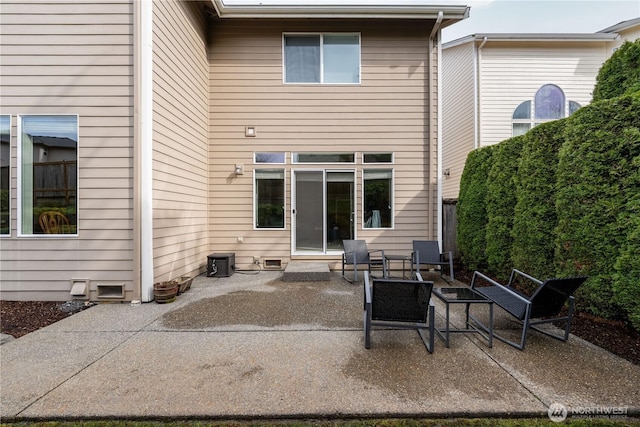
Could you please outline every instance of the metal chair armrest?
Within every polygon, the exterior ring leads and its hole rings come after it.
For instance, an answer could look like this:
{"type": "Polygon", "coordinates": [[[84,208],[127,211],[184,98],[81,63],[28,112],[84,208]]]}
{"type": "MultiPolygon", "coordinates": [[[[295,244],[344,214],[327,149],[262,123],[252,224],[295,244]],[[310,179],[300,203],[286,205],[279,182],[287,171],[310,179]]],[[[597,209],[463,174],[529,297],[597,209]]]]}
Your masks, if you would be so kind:
{"type": "Polygon", "coordinates": [[[510,295],[518,299],[527,304],[531,304],[530,300],[529,300],[513,290],[509,287],[501,284],[497,282],[489,277],[478,271],[474,271],[471,284],[471,288],[474,289],[476,288],[476,277],[479,277],[485,280],[495,287],[499,287],[502,290],[506,292],[510,295]]]}
{"type": "Polygon", "coordinates": [[[538,285],[540,285],[544,282],[532,276],[521,271],[516,269],[512,269],[512,270],[508,284],[505,286],[510,286],[512,285],[515,278],[519,275],[527,279],[532,281],[538,285]]]}

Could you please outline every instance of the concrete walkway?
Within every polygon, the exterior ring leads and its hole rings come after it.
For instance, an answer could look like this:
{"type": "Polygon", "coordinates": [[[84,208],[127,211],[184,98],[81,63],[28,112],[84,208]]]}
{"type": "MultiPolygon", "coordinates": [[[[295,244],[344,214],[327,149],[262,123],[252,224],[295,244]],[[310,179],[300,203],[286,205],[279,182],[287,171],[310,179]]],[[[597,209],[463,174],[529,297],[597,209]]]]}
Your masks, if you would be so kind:
{"type": "MultiPolygon", "coordinates": [[[[548,406],[559,402],[570,413],[585,415],[585,411],[606,411],[638,417],[640,413],[640,368],[574,336],[566,344],[533,332],[522,352],[496,341],[491,349],[478,334],[453,334],[448,350],[437,337],[434,354],[428,354],[416,331],[374,330],[371,349],[365,350],[362,328],[362,284],[349,284],[333,272],[328,282],[283,282],[280,272],[262,272],[256,275],[237,273],[228,278],[196,277],[191,289],[171,304],[101,304],[1,346],[0,409],[3,421],[64,418],[203,418],[207,419],[304,418],[526,416],[547,417],[548,406]]],[[[509,322],[497,314],[497,328],[511,328],[509,322]]],[[[437,323],[442,326],[444,307],[437,302],[437,323]]],[[[454,322],[460,324],[462,306],[454,306],[454,322]]],[[[424,278],[444,284],[435,273],[424,278]]]]}

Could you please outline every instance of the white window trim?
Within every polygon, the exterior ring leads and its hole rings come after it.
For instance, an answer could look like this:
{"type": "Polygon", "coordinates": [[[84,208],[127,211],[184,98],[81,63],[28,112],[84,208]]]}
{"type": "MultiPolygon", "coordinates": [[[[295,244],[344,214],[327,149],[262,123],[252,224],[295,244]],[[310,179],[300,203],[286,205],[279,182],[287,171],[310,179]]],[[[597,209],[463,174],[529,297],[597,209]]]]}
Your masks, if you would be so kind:
{"type": "Polygon", "coordinates": [[[17,115],[17,236],[27,238],[75,238],[79,237],[80,227],[80,194],[79,189],[80,177],[79,173],[80,145],[80,136],[79,132],[80,128],[80,118],[79,114],[67,114],[49,113],[47,114],[21,114],[17,115]],[[76,117],[76,133],[77,137],[76,156],[76,234],[24,234],[22,231],[22,166],[22,117],[33,117],[35,116],[72,116],[76,117]]]}
{"type": "Polygon", "coordinates": [[[337,85],[341,86],[350,85],[361,85],[362,81],[362,41],[361,32],[284,32],[282,35],[282,82],[286,85],[337,85]],[[324,80],[324,54],[323,50],[324,38],[325,35],[338,36],[358,36],[358,46],[359,50],[358,61],[358,81],[342,83],[337,82],[325,83],[324,80]],[[286,36],[320,36],[320,82],[286,82],[285,40],[286,36]]]}
{"type": "MultiPolygon", "coordinates": [[[[252,191],[252,195],[253,217],[252,222],[253,230],[258,231],[277,231],[286,230],[287,226],[287,220],[286,222],[287,214],[287,169],[283,167],[273,167],[271,168],[266,166],[259,168],[254,168],[253,172],[252,191]],[[283,201],[283,226],[275,228],[261,228],[256,226],[257,219],[256,180],[256,172],[262,170],[271,170],[274,169],[283,170],[283,192],[284,196],[283,201]]],[[[260,164],[264,166],[269,164],[260,164]]]]}
{"type": "Polygon", "coordinates": [[[386,167],[374,168],[363,167],[361,170],[361,183],[362,187],[361,202],[362,221],[361,226],[363,231],[376,230],[395,230],[396,203],[395,202],[396,192],[395,185],[396,181],[395,176],[395,168],[390,167],[386,167]],[[380,169],[381,170],[386,170],[391,169],[391,189],[392,193],[391,198],[391,227],[365,227],[365,221],[364,217],[365,209],[365,176],[364,178],[365,169],[370,170],[380,169]]]}
{"type": "Polygon", "coordinates": [[[254,152],[253,159],[254,157],[254,159],[253,163],[257,165],[282,165],[286,164],[286,152],[268,151],[261,151],[259,152],[254,152]],[[284,159],[283,162],[258,162],[256,159],[257,154],[264,154],[262,153],[277,154],[282,154],[284,159]]]}
{"type": "Polygon", "coordinates": [[[9,157],[8,180],[8,204],[7,208],[8,210],[8,233],[4,234],[0,233],[0,237],[11,237],[12,230],[11,227],[12,217],[11,219],[12,205],[11,189],[12,175],[11,159],[12,149],[12,116],[9,114],[2,114],[1,116],[7,116],[9,119],[9,128],[8,126],[9,134],[9,157]]]}
{"type": "Polygon", "coordinates": [[[327,153],[319,152],[291,152],[291,163],[297,165],[354,165],[357,160],[357,153],[353,152],[325,152],[327,153]],[[344,154],[352,154],[354,160],[351,162],[302,162],[298,161],[297,156],[301,154],[305,155],[326,154],[335,154],[339,155],[344,154]]]}
{"type": "Polygon", "coordinates": [[[381,152],[375,151],[377,152],[362,152],[361,155],[361,161],[363,165],[391,165],[395,164],[395,152],[381,152]],[[365,162],[365,158],[364,158],[367,153],[367,155],[374,154],[391,154],[391,161],[389,162],[365,162]]]}

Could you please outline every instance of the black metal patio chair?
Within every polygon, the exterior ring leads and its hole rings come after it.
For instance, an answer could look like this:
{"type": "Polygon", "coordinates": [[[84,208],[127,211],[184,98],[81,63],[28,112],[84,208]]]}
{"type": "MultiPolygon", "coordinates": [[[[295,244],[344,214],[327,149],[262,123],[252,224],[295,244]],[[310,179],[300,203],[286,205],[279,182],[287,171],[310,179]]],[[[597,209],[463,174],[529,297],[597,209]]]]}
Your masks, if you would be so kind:
{"type": "Polygon", "coordinates": [[[420,265],[427,265],[438,266],[442,277],[443,273],[443,266],[449,266],[449,282],[453,282],[454,278],[453,261],[452,251],[444,252],[440,252],[439,241],[421,240],[413,240],[412,265],[412,272],[414,264],[416,273],[420,273],[420,265]]]}
{"type": "MultiPolygon", "coordinates": [[[[564,342],[568,341],[575,304],[575,299],[573,294],[588,277],[582,276],[559,278],[553,278],[542,281],[513,268],[508,284],[505,286],[477,271],[474,272],[470,287],[485,296],[503,309],[522,323],[520,342],[511,341],[496,333],[494,328],[494,337],[522,351],[525,347],[528,330],[532,329],[564,342]],[[538,286],[530,297],[513,288],[516,278],[527,280],[538,286]],[[537,325],[559,321],[565,322],[564,334],[560,335],[535,327],[537,325]],[[568,301],[568,309],[566,314],[562,314],[562,309],[568,301]]],[[[470,315],[473,320],[487,332],[487,327],[476,318],[470,315]]]]}
{"type": "Polygon", "coordinates": [[[368,271],[371,272],[372,268],[382,268],[383,277],[387,277],[386,260],[384,254],[384,250],[376,250],[368,251],[366,240],[343,240],[343,247],[344,251],[342,255],[342,277],[346,280],[350,282],[358,281],[358,265],[368,265],[368,271]],[[345,276],[345,265],[353,265],[354,276],[352,281],[345,276]],[[381,254],[380,257],[372,257],[372,255],[377,253],[381,254]]]}
{"type": "Polygon", "coordinates": [[[434,327],[435,307],[431,299],[431,294],[434,282],[423,281],[421,275],[417,274],[417,280],[372,278],[366,270],[364,276],[365,299],[364,316],[365,348],[369,349],[371,344],[371,333],[373,326],[387,327],[405,329],[416,329],[429,353],[433,353],[434,345],[434,327]],[[424,330],[428,330],[428,336],[425,335],[424,330]]]}

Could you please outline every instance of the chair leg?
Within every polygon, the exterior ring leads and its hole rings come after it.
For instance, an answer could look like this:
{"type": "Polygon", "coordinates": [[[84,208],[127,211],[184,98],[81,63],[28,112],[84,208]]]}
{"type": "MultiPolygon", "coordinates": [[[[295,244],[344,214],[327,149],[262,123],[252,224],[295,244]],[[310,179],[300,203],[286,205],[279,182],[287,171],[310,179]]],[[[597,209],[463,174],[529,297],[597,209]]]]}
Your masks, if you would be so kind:
{"type": "Polygon", "coordinates": [[[365,348],[368,349],[370,348],[371,323],[371,304],[365,304],[364,317],[363,322],[364,326],[365,344],[365,348]]]}

